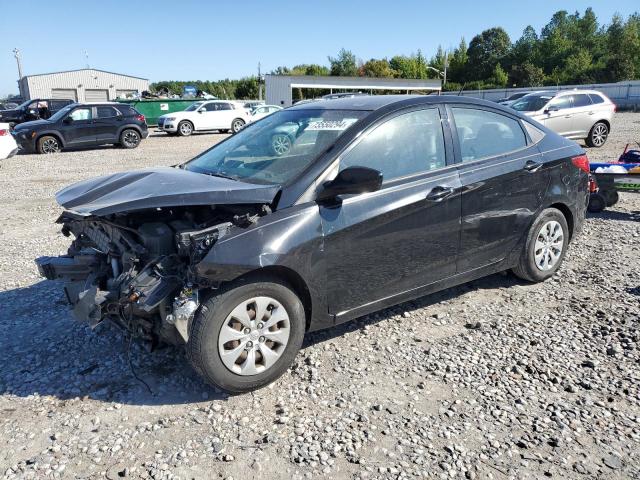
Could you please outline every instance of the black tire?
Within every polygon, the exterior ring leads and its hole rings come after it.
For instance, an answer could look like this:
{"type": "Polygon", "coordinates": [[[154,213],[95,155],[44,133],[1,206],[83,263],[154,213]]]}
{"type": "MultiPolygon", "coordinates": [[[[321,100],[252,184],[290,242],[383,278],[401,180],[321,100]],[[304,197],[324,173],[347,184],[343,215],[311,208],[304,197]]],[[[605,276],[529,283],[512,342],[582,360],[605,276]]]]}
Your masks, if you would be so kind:
{"type": "Polygon", "coordinates": [[[60,152],[62,147],[60,142],[58,138],[48,135],[46,135],[38,139],[37,144],[37,152],[40,154],[51,154],[60,152]]]}
{"type": "Polygon", "coordinates": [[[603,146],[606,142],[608,137],[609,132],[609,128],[607,124],[603,122],[596,122],[592,127],[589,132],[586,142],[587,146],[594,148],[599,148],[603,146]]]}
{"type": "Polygon", "coordinates": [[[141,141],[141,135],[137,130],[129,128],[124,130],[121,132],[119,142],[122,147],[126,149],[133,149],[138,147],[141,141]]]}
{"type": "Polygon", "coordinates": [[[231,128],[231,132],[235,134],[236,133],[237,133],[244,127],[246,122],[242,119],[241,118],[237,118],[232,121],[231,128]]]}
{"type": "Polygon", "coordinates": [[[588,211],[592,213],[597,213],[601,212],[606,208],[607,202],[605,197],[602,193],[596,192],[589,195],[589,202],[587,208],[588,211]]]}
{"type": "Polygon", "coordinates": [[[192,123],[188,121],[184,120],[180,122],[179,123],[177,127],[177,135],[182,136],[189,136],[193,133],[194,129],[194,127],[192,123]]]}
{"type": "Polygon", "coordinates": [[[619,195],[617,191],[615,190],[607,190],[601,192],[605,198],[606,202],[606,206],[609,207],[614,206],[619,200],[619,195]]]}
{"type": "Polygon", "coordinates": [[[566,219],[560,211],[554,208],[549,208],[542,211],[538,217],[531,226],[528,233],[527,238],[518,263],[513,269],[513,273],[520,278],[532,282],[542,282],[554,275],[563,262],[567,250],[569,238],[569,231],[566,219]],[[542,229],[550,222],[557,222],[560,226],[562,230],[562,248],[559,257],[550,269],[542,270],[536,263],[536,242],[542,233],[542,229]]]}
{"type": "Polygon", "coordinates": [[[302,345],[306,325],[304,308],[299,298],[286,283],[270,275],[254,275],[223,287],[202,303],[190,325],[187,346],[187,355],[195,370],[209,383],[229,392],[238,393],[251,391],[265,386],[277,379],[288,369],[302,345]],[[286,345],[276,362],[264,371],[251,375],[241,375],[230,370],[222,360],[218,343],[221,330],[231,312],[243,302],[258,296],[267,296],[273,298],[283,306],[289,318],[289,337],[286,345]]]}

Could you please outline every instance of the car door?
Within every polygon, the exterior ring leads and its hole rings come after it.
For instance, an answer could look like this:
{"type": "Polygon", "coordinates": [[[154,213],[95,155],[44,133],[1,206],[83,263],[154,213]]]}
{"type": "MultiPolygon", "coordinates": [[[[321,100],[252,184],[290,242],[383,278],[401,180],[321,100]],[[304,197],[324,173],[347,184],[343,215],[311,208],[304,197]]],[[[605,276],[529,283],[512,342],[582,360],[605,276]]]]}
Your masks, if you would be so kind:
{"type": "Polygon", "coordinates": [[[217,128],[216,126],[217,122],[217,110],[216,103],[208,102],[210,103],[206,103],[199,108],[196,119],[196,130],[209,130],[217,128]]]}
{"type": "Polygon", "coordinates": [[[452,130],[462,188],[461,203],[462,215],[460,245],[457,271],[463,273],[497,263],[504,259],[516,246],[525,233],[542,202],[549,183],[549,172],[536,145],[532,141],[518,118],[491,109],[465,105],[452,105],[449,110],[454,126],[452,130]]]}
{"type": "Polygon", "coordinates": [[[395,114],[375,125],[364,134],[339,158],[336,172],[352,166],[362,166],[379,170],[383,176],[382,188],[375,192],[346,196],[338,203],[320,204],[320,213],[325,242],[328,302],[330,313],[339,315],[381,300],[405,293],[455,274],[459,238],[460,204],[459,190],[460,182],[455,166],[447,164],[447,157],[439,108],[422,108],[395,114]]]}
{"type": "Polygon", "coordinates": [[[571,96],[567,95],[552,99],[546,107],[541,121],[545,126],[557,133],[564,136],[571,136],[574,132],[572,119],[573,115],[571,96]]]}
{"type": "Polygon", "coordinates": [[[118,132],[121,125],[123,124],[124,118],[121,113],[112,106],[104,105],[95,107],[93,123],[97,143],[114,143],[118,141],[118,132]]]}
{"type": "Polygon", "coordinates": [[[216,104],[217,111],[216,114],[216,129],[230,129],[233,120],[236,116],[235,110],[231,104],[226,102],[220,102],[216,104]]]}
{"type": "Polygon", "coordinates": [[[579,138],[586,138],[591,128],[595,122],[595,111],[590,96],[587,94],[582,93],[571,95],[572,99],[572,136],[579,138]]]}
{"type": "Polygon", "coordinates": [[[96,135],[93,120],[93,108],[89,106],[80,106],[75,108],[61,121],[60,130],[65,146],[77,146],[94,145],[96,142],[96,135]]]}

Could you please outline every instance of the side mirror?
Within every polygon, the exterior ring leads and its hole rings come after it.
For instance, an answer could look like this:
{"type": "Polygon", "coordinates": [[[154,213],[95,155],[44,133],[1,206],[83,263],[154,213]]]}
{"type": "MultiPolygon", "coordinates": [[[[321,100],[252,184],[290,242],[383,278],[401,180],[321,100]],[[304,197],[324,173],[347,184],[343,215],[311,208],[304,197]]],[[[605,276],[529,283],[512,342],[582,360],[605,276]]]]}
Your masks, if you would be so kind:
{"type": "Polygon", "coordinates": [[[205,112],[205,109],[201,109],[197,110],[197,112],[201,114],[205,112]]]}
{"type": "Polygon", "coordinates": [[[69,124],[73,123],[73,118],[69,116],[67,116],[63,121],[63,123],[68,125],[69,124]]]}
{"type": "Polygon", "coordinates": [[[340,195],[357,194],[376,191],[380,189],[382,184],[383,178],[382,174],[377,170],[365,167],[354,166],[345,169],[338,173],[335,179],[324,183],[323,190],[317,195],[317,200],[330,200],[340,195]]]}
{"type": "Polygon", "coordinates": [[[559,107],[557,106],[549,106],[548,108],[544,110],[544,113],[548,114],[554,112],[558,111],[559,109],[559,107]]]}

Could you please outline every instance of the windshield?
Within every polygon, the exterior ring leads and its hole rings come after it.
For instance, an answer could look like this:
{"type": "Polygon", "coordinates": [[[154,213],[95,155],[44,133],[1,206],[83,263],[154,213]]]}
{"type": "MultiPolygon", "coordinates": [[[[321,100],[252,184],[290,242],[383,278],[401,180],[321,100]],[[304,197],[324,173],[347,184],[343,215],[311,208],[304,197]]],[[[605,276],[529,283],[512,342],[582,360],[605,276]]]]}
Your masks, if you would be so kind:
{"type": "Polygon", "coordinates": [[[72,105],[65,107],[57,112],[49,118],[50,121],[55,122],[61,119],[68,114],[73,107],[73,105],[72,105]]]}
{"type": "Polygon", "coordinates": [[[185,164],[184,168],[191,171],[242,180],[246,180],[251,183],[284,184],[301,172],[313,161],[316,156],[327,148],[350,126],[369,113],[365,111],[331,110],[310,110],[284,110],[276,112],[245,128],[235,135],[185,164]]]}
{"type": "Polygon", "coordinates": [[[198,109],[199,107],[203,105],[203,102],[195,102],[185,109],[185,111],[194,111],[198,109]]]}
{"type": "Polygon", "coordinates": [[[514,109],[514,110],[528,112],[541,110],[553,97],[549,95],[535,95],[527,95],[523,97],[519,100],[510,106],[514,109]]]}

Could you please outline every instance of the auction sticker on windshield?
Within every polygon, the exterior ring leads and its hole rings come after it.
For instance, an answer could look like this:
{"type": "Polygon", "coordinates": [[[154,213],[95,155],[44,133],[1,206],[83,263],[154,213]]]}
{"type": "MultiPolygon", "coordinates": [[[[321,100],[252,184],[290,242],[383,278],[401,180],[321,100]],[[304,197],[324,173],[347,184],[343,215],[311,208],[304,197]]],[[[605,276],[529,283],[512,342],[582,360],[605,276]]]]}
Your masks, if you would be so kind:
{"type": "Polygon", "coordinates": [[[346,129],[350,126],[357,121],[357,119],[349,118],[348,119],[336,120],[328,120],[316,121],[310,122],[308,127],[304,130],[309,131],[341,131],[346,129]]]}

